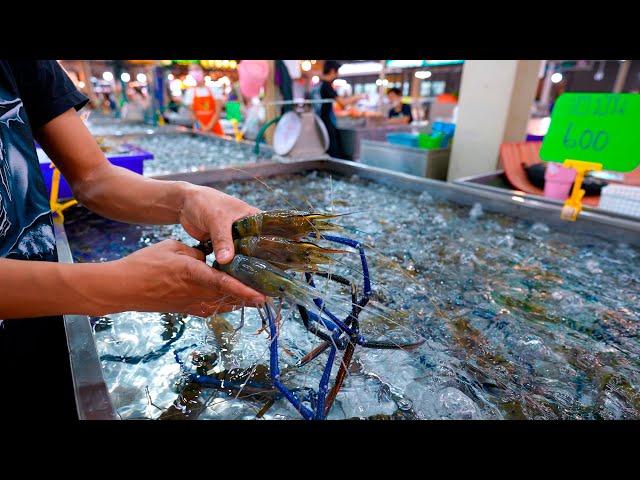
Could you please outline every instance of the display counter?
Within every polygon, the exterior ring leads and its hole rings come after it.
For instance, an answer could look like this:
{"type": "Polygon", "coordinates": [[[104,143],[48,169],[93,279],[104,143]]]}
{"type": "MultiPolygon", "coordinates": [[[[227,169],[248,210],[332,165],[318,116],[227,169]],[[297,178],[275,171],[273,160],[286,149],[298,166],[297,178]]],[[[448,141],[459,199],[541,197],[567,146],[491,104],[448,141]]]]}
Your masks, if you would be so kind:
{"type": "MultiPolygon", "coordinates": [[[[225,188],[227,183],[254,179],[299,178],[298,186],[304,189],[326,171],[331,181],[353,182],[370,181],[370,192],[393,187],[397,202],[406,197],[427,206],[421,211],[399,210],[394,214],[407,216],[402,228],[394,228],[380,236],[401,235],[416,222],[425,222],[423,236],[436,229],[441,237],[433,237],[434,251],[405,273],[392,278],[398,296],[406,294],[419,303],[421,292],[405,288],[406,276],[431,272],[441,280],[428,286],[428,291],[437,294],[436,305],[446,305],[448,316],[438,316],[441,308],[411,317],[430,339],[418,352],[366,357],[378,371],[391,364],[390,375],[379,381],[393,385],[384,403],[377,398],[378,379],[353,373],[353,386],[338,397],[344,410],[349,402],[368,401],[374,416],[397,403],[410,410],[411,418],[436,418],[462,414],[434,396],[424,395],[432,387],[445,395],[454,395],[473,406],[472,418],[607,418],[629,418],[638,414],[633,408],[606,401],[608,389],[602,390],[605,400],[592,403],[600,385],[587,374],[612,376],[593,362],[572,361],[578,355],[606,352],[605,361],[614,353],[616,363],[629,366],[615,374],[620,381],[633,382],[638,369],[631,366],[639,345],[632,335],[622,335],[624,324],[611,324],[623,313],[608,313],[616,304],[630,312],[632,291],[628,284],[612,298],[605,292],[591,292],[583,283],[590,278],[583,272],[592,267],[594,248],[605,248],[613,238],[627,244],[611,249],[610,255],[626,255],[633,266],[638,261],[632,250],[640,246],[640,223],[585,210],[576,223],[560,220],[560,206],[525,197],[514,198],[484,189],[426,179],[346,161],[324,160],[281,164],[271,163],[249,166],[243,171],[231,168],[179,175],[174,178],[225,188]],[[581,302],[591,302],[608,315],[607,329],[589,325],[593,317],[586,305],[574,313],[576,295],[581,302]],[[539,273],[540,265],[526,263],[532,252],[549,260],[553,255],[571,264],[569,269],[564,263],[539,273]],[[460,238],[472,223],[480,234],[488,228],[490,244],[474,245],[474,235],[460,238]],[[518,296],[528,285],[531,296],[540,282],[556,293],[523,300],[518,296]],[[572,251],[563,256],[567,243],[579,242],[585,262],[573,262],[572,251]],[[486,295],[493,295],[506,306],[494,313],[490,305],[479,308],[486,295]],[[545,389],[552,379],[564,387],[545,391],[545,395],[530,397],[531,385],[545,389]],[[412,369],[413,378],[424,378],[403,383],[397,369],[412,369]],[[449,383],[454,377],[485,379],[481,382],[449,383]],[[471,246],[467,255],[455,254],[455,247],[464,249],[467,241],[471,246]],[[487,379],[499,378],[510,387],[498,387],[487,379]],[[460,388],[474,399],[485,398],[484,404],[461,396],[460,388]],[[558,316],[539,313],[560,308],[558,316]],[[435,367],[435,359],[446,367],[441,373],[435,367]],[[441,355],[457,351],[460,359],[441,355]],[[425,385],[421,382],[432,379],[442,383],[425,385]],[[466,369],[464,361],[471,358],[473,365],[466,369]],[[574,354],[556,355],[550,349],[574,354]],[[431,211],[441,208],[445,217],[431,211]],[[523,407],[513,413],[521,398],[523,407]],[[472,275],[479,268],[484,275],[472,275]],[[477,213],[479,203],[484,214],[477,213]],[[495,284],[485,279],[491,275],[495,284]]],[[[173,357],[186,359],[195,342],[202,342],[203,330],[194,328],[196,318],[177,322],[194,331],[173,344],[160,356],[144,356],[136,363],[114,362],[114,352],[126,356],[138,346],[138,339],[104,329],[125,327],[129,323],[144,326],[139,333],[158,341],[162,332],[160,314],[150,322],[131,313],[122,313],[114,323],[100,322],[102,332],[93,332],[88,316],[65,316],[65,321],[78,410],[80,419],[158,418],[178,394],[172,390],[181,370],[173,357]],[[97,349],[93,335],[103,335],[97,349]],[[111,339],[130,339],[115,344],[111,339]]],[[[246,418],[255,414],[252,405],[235,396],[216,392],[204,406],[201,418],[246,418]]],[[[61,261],[72,260],[63,228],[56,228],[61,261]]],[[[375,205],[383,227],[394,218],[391,205],[375,205]]],[[[281,399],[275,408],[283,418],[297,418],[281,399]]],[[[620,286],[620,275],[604,276],[593,280],[620,286]]],[[[603,259],[609,269],[627,267],[607,257],[603,259]]],[[[336,409],[336,418],[350,418],[360,414],[336,409]]],[[[251,346],[259,341],[257,356],[266,340],[252,335],[251,346]]],[[[628,402],[632,395],[623,391],[617,402],[628,402]]],[[[412,253],[411,261],[422,257],[418,247],[412,253]]],[[[78,248],[79,239],[69,235],[68,241],[78,248]]],[[[278,203],[268,190],[264,197],[278,203]]],[[[282,328],[294,328],[297,322],[290,322],[282,328]]],[[[292,329],[284,337],[294,341],[292,329]]],[[[76,236],[88,229],[76,227],[76,236]]],[[[90,242],[92,249],[105,248],[90,242]]],[[[358,193],[352,200],[366,198],[358,193]]]]}
{"type": "Polygon", "coordinates": [[[388,143],[384,141],[362,140],[360,147],[360,162],[364,164],[417,176],[446,181],[451,149],[423,149],[388,143]]]}

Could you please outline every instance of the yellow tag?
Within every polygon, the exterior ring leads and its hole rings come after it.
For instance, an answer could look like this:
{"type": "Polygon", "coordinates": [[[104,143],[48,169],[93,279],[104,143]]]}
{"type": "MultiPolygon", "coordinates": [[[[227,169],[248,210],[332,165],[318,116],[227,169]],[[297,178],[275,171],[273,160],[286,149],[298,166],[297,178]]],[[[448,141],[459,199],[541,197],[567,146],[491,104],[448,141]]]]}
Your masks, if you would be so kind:
{"type": "Polygon", "coordinates": [[[567,159],[564,161],[563,166],[567,168],[572,168],[576,170],[576,175],[573,186],[571,195],[565,202],[561,210],[561,218],[565,220],[575,221],[582,209],[582,199],[585,194],[585,190],[581,188],[584,178],[586,172],[592,170],[602,170],[602,164],[598,163],[567,159]]]}

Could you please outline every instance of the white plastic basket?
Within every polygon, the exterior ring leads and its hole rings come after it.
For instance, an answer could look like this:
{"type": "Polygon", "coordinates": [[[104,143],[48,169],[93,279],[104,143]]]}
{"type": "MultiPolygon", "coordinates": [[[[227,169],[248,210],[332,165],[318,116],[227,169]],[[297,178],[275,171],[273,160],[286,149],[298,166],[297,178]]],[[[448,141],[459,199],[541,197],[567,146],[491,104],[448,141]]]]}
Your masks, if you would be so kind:
{"type": "Polygon", "coordinates": [[[609,184],[602,189],[599,205],[599,208],[617,213],[640,218],[640,187],[614,184],[609,184]]]}

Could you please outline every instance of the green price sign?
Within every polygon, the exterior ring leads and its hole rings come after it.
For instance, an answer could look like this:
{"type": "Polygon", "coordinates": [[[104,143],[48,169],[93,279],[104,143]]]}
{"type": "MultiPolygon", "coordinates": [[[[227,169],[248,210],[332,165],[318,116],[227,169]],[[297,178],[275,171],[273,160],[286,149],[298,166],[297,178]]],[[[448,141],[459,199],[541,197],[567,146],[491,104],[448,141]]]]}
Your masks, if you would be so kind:
{"type": "Polygon", "coordinates": [[[540,153],[542,160],[553,162],[563,162],[568,159],[601,163],[604,169],[622,172],[628,172],[636,168],[640,163],[640,94],[581,93],[566,93],[559,97],[553,109],[549,130],[544,138],[540,153]]]}

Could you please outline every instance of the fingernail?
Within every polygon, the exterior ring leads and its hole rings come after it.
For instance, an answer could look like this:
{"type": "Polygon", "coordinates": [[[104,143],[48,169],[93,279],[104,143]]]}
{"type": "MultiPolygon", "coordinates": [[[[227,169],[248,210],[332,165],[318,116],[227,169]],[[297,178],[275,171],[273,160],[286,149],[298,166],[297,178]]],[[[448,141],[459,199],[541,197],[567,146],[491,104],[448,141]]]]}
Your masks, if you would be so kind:
{"type": "Polygon", "coordinates": [[[225,258],[229,257],[231,252],[229,248],[224,247],[219,250],[218,253],[220,257],[225,258]]]}

